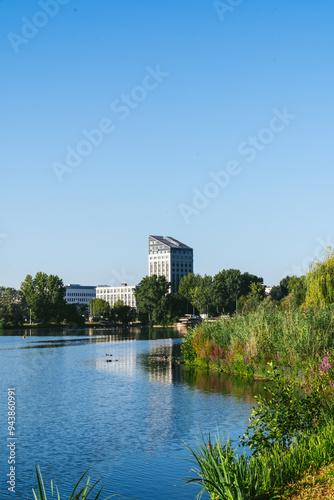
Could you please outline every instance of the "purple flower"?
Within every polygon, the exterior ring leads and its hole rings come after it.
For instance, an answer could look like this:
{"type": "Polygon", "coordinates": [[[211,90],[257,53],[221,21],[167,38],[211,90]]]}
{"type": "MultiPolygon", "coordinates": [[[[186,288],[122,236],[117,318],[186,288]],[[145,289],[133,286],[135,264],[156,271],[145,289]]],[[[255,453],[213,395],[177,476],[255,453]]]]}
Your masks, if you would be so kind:
{"type": "Polygon", "coordinates": [[[277,351],[277,360],[279,361],[280,360],[279,351],[277,351]]]}

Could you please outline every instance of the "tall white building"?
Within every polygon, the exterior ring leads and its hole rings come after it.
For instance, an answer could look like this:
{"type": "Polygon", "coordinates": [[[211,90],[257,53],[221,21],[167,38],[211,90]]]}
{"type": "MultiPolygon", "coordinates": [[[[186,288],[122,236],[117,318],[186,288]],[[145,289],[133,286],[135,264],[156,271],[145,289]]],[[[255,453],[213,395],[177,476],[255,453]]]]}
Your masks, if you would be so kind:
{"type": "Polygon", "coordinates": [[[149,276],[155,275],[160,276],[165,276],[167,281],[171,282],[171,293],[177,292],[181,278],[186,275],[193,272],[193,250],[192,248],[169,236],[155,236],[149,235],[149,253],[148,258],[149,276]]]}
{"type": "Polygon", "coordinates": [[[128,286],[127,283],[123,283],[119,286],[106,286],[108,285],[100,286],[96,287],[96,297],[104,300],[108,302],[111,307],[119,300],[122,300],[125,305],[136,308],[136,301],[134,293],[135,286],[128,286]]]}
{"type": "Polygon", "coordinates": [[[65,300],[70,304],[84,304],[88,305],[89,301],[96,298],[96,286],[82,286],[78,284],[70,284],[66,285],[66,289],[65,300]]]}

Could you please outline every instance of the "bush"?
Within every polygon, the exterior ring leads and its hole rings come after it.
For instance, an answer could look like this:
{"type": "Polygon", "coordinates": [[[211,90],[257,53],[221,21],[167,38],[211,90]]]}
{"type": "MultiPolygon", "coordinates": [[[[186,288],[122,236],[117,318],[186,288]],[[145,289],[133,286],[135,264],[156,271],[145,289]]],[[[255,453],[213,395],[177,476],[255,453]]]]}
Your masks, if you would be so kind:
{"type": "Polygon", "coordinates": [[[269,363],[269,377],[271,384],[266,386],[270,398],[257,396],[258,406],[253,409],[248,428],[240,440],[239,446],[249,446],[252,456],[238,455],[232,450],[229,440],[225,443],[218,438],[213,445],[209,436],[207,443],[203,437],[196,450],[189,449],[200,468],[193,470],[198,477],[188,479],[187,483],[196,482],[202,486],[199,499],[206,489],[214,500],[223,499],[230,500],[275,498],[278,490],[283,490],[286,484],[300,478],[312,467],[318,468],[334,459],[334,434],[333,405],[334,383],[333,355],[325,354],[317,370],[304,381],[304,392],[297,388],[295,382],[285,382],[282,371],[269,363]]]}

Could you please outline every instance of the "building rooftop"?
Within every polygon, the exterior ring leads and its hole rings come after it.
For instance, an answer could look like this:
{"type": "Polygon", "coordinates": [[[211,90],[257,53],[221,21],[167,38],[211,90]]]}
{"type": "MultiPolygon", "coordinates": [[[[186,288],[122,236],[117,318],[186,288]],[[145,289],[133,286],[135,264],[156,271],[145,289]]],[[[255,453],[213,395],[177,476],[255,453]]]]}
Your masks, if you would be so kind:
{"type": "Polygon", "coordinates": [[[192,250],[192,248],[177,240],[176,239],[169,236],[162,236],[150,235],[151,238],[153,238],[158,241],[171,248],[188,249],[192,250]]]}
{"type": "Polygon", "coordinates": [[[65,285],[66,287],[67,288],[81,288],[94,289],[97,287],[95,286],[90,286],[89,284],[89,286],[77,284],[69,284],[65,285]]]}

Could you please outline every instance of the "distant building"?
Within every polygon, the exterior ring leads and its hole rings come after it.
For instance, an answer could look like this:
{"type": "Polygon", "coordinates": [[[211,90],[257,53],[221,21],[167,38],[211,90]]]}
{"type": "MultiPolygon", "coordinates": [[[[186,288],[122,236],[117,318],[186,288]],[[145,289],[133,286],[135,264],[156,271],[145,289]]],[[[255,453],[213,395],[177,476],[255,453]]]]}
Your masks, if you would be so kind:
{"type": "Polygon", "coordinates": [[[155,236],[149,235],[149,253],[148,258],[149,276],[155,275],[160,276],[165,276],[167,281],[171,282],[171,292],[173,293],[178,291],[181,278],[186,275],[193,272],[193,250],[192,248],[169,236],[155,236]]]}
{"type": "Polygon", "coordinates": [[[122,300],[125,305],[136,308],[136,301],[134,293],[135,286],[128,286],[127,283],[123,283],[119,286],[110,286],[104,285],[96,287],[96,297],[104,300],[108,302],[111,307],[119,300],[122,300]]]}
{"type": "Polygon", "coordinates": [[[96,298],[96,286],[82,286],[78,284],[70,284],[66,285],[66,289],[65,300],[70,304],[84,304],[88,305],[89,301],[96,298]]]}
{"type": "Polygon", "coordinates": [[[264,292],[267,297],[270,293],[273,287],[274,286],[270,286],[264,285],[264,292]]]}

